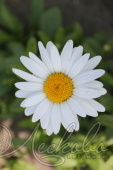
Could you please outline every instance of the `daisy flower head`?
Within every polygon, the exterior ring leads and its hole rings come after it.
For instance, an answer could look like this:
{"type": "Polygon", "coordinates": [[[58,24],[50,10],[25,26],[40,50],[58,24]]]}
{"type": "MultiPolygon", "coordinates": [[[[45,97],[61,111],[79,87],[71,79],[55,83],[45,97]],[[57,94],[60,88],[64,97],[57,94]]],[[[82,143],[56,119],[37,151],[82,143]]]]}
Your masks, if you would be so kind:
{"type": "Polygon", "coordinates": [[[101,104],[94,100],[95,99],[106,93],[106,91],[103,87],[103,85],[100,81],[94,80],[104,75],[105,71],[101,69],[93,69],[97,66],[101,59],[101,56],[96,56],[90,59],[89,60],[90,54],[88,53],[83,55],[83,48],[84,47],[80,46],[73,48],[73,41],[69,40],[65,45],[61,53],[59,53],[55,45],[51,42],[47,42],[46,49],[43,45],[42,42],[38,42],[39,49],[42,61],[37,56],[30,52],[29,57],[21,56],[20,60],[25,67],[32,73],[30,74],[26,72],[17,69],[13,69],[14,73],[22,78],[28,82],[18,82],[14,84],[19,90],[15,93],[16,97],[21,98],[25,98],[21,104],[21,107],[25,107],[25,115],[29,116],[33,114],[32,118],[32,122],[36,122],[36,121],[40,120],[42,129],[46,129],[47,134],[50,135],[53,133],[56,134],[59,132],[61,124],[69,131],[78,130],[79,126],[78,115],[85,118],[87,114],[88,115],[94,117],[98,116],[98,112],[104,112],[105,108],[101,104]],[[70,129],[68,127],[71,123],[75,123],[75,127],[70,129]]]}

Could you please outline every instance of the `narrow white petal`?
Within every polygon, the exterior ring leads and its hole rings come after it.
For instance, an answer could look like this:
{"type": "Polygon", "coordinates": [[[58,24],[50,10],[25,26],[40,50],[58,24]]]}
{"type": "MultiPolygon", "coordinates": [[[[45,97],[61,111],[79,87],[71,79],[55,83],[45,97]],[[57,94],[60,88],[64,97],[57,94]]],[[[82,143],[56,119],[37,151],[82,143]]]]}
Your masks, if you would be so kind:
{"type": "Polygon", "coordinates": [[[95,70],[87,71],[83,73],[81,73],[74,78],[73,80],[76,85],[86,83],[94,80],[95,79],[96,79],[102,76],[105,72],[105,71],[101,69],[97,69],[95,70]]]}
{"type": "Polygon", "coordinates": [[[53,104],[51,101],[50,104],[47,110],[41,118],[41,120],[40,118],[42,128],[45,129],[47,128],[51,119],[51,115],[53,104]]]}
{"type": "Polygon", "coordinates": [[[72,51],[72,55],[74,53],[77,48],[78,47],[74,47],[72,51]]]}
{"type": "Polygon", "coordinates": [[[74,97],[81,105],[83,108],[87,116],[88,115],[93,117],[97,117],[98,115],[97,111],[84,99],[78,97],[74,97]]]}
{"type": "Polygon", "coordinates": [[[68,102],[65,102],[61,103],[60,107],[61,105],[61,113],[62,115],[65,119],[68,124],[70,124],[74,122],[74,118],[73,113],[68,104],[66,103],[68,102]]]}
{"type": "Polygon", "coordinates": [[[95,110],[99,111],[100,112],[105,112],[105,107],[98,102],[92,99],[85,99],[89,104],[95,108],[95,110]]]}
{"type": "Polygon", "coordinates": [[[75,49],[74,50],[71,58],[70,59],[68,66],[66,69],[66,73],[67,75],[73,65],[79,58],[80,57],[81,57],[83,52],[83,48],[84,47],[80,46],[75,49]]]}
{"type": "Polygon", "coordinates": [[[61,69],[63,70],[60,70],[64,72],[67,67],[69,63],[70,58],[71,58],[73,47],[73,42],[74,41],[71,40],[67,41],[67,42],[64,47],[61,53],[61,57],[62,67],[61,69]]]}
{"type": "Polygon", "coordinates": [[[75,85],[76,88],[83,87],[97,88],[101,88],[103,85],[104,84],[99,81],[95,80],[94,81],[88,82],[83,84],[75,85]]]}
{"type": "Polygon", "coordinates": [[[49,75],[48,74],[43,68],[43,67],[38,64],[31,59],[27,57],[23,56],[22,55],[20,59],[24,66],[31,72],[39,77],[44,78],[45,78],[49,75]]]}
{"type": "Polygon", "coordinates": [[[87,62],[87,63],[83,69],[80,71],[83,72],[87,71],[92,70],[98,65],[102,58],[101,56],[96,56],[92,58],[87,62]]]}
{"type": "Polygon", "coordinates": [[[32,118],[32,122],[35,122],[39,120],[47,110],[49,106],[50,103],[48,99],[47,98],[45,99],[44,100],[40,102],[35,111],[32,118]]]}
{"type": "Polygon", "coordinates": [[[79,122],[78,117],[76,113],[72,113],[74,114],[75,124],[75,130],[78,131],[79,129],[79,122]]]}
{"type": "Polygon", "coordinates": [[[39,78],[37,78],[37,77],[23,71],[18,69],[12,69],[15,74],[27,81],[35,82],[42,83],[43,83],[43,80],[39,78]]]}
{"type": "Polygon", "coordinates": [[[104,88],[99,88],[95,90],[98,90],[101,95],[105,95],[107,92],[108,91],[104,88]]]}
{"type": "Polygon", "coordinates": [[[60,105],[58,104],[54,104],[52,109],[51,120],[53,132],[56,134],[59,132],[60,128],[61,120],[61,116],[60,105]]]}
{"type": "Polygon", "coordinates": [[[75,96],[77,96],[83,98],[97,98],[101,96],[101,92],[100,94],[97,90],[89,88],[82,87],[80,88],[75,88],[73,92],[75,96]]]}
{"type": "Polygon", "coordinates": [[[32,91],[43,90],[43,85],[39,83],[29,82],[17,82],[19,83],[15,83],[15,86],[21,90],[28,91],[32,91]]]}
{"type": "Polygon", "coordinates": [[[45,94],[41,92],[38,92],[36,93],[32,95],[31,95],[22,101],[24,102],[21,103],[21,107],[27,107],[32,106],[39,103],[40,102],[46,98],[46,95],[45,94]]]}
{"type": "Polygon", "coordinates": [[[83,109],[79,103],[80,102],[76,101],[72,96],[68,101],[67,99],[67,102],[70,107],[75,114],[76,112],[76,114],[81,116],[82,117],[86,117],[86,115],[83,109]]]}
{"type": "Polygon", "coordinates": [[[73,78],[77,75],[79,74],[79,73],[86,64],[89,58],[90,54],[86,54],[84,55],[77,60],[70,70],[68,74],[69,76],[69,77],[73,78]]]}
{"type": "Polygon", "coordinates": [[[25,110],[25,115],[28,116],[32,115],[35,111],[38,105],[34,105],[34,106],[27,107],[25,110]]]}
{"type": "Polygon", "coordinates": [[[51,50],[50,51],[51,55],[51,59],[53,67],[55,72],[60,72],[61,70],[61,59],[58,51],[55,45],[53,45],[52,47],[51,45],[51,50]]]}
{"type": "Polygon", "coordinates": [[[50,55],[50,50],[52,46],[53,45],[55,45],[50,41],[49,41],[46,46],[46,50],[48,51],[49,57],[50,55]]]}
{"type": "Polygon", "coordinates": [[[46,130],[47,135],[50,136],[53,132],[52,126],[50,121],[46,130]]]}
{"type": "Polygon", "coordinates": [[[18,90],[15,94],[16,97],[21,98],[25,98],[35,93],[31,91],[28,91],[18,90]]]}
{"type": "Polygon", "coordinates": [[[42,43],[43,42],[38,42],[38,46],[39,46],[40,53],[42,60],[47,67],[50,72],[53,72],[53,68],[50,57],[47,51],[44,47],[42,43]]]}
{"type": "Polygon", "coordinates": [[[69,124],[68,124],[63,116],[61,116],[61,120],[62,124],[64,127],[68,132],[73,132],[75,130],[69,126],[71,125],[69,124]]]}
{"type": "Polygon", "coordinates": [[[49,71],[47,67],[45,65],[36,55],[31,52],[29,52],[29,57],[38,64],[46,71],[47,71],[48,74],[49,72],[49,71]]]}

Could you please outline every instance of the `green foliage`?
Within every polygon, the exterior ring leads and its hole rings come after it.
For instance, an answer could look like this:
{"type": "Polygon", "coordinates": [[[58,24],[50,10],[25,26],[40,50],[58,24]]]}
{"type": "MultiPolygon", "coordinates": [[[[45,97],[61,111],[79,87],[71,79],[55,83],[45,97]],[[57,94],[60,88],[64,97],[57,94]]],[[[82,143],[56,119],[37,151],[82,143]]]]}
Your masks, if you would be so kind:
{"type": "MultiPolygon", "coordinates": [[[[50,8],[45,10],[44,4],[43,0],[32,0],[30,6],[30,17],[28,18],[28,22],[27,26],[28,28],[23,34],[23,29],[24,25],[17,19],[17,17],[10,12],[5,3],[4,0],[1,0],[0,3],[0,67],[0,120],[9,119],[16,120],[17,122],[14,128],[18,128],[29,129],[34,130],[36,124],[31,122],[31,117],[24,117],[24,109],[20,107],[20,103],[24,100],[22,99],[15,98],[15,92],[18,90],[14,87],[14,83],[17,82],[22,81],[20,78],[12,73],[12,68],[16,68],[21,69],[26,71],[26,68],[21,64],[20,60],[20,56],[23,55],[28,56],[30,51],[39,56],[37,45],[37,41],[42,41],[45,46],[48,41],[52,41],[58,48],[61,52],[63,46],[67,40],[72,39],[75,46],[83,45],[84,49],[84,53],[90,53],[91,57],[98,55],[102,55],[102,60],[98,67],[106,70],[106,74],[100,78],[108,92],[106,95],[99,98],[98,101],[104,105],[106,109],[106,113],[99,113],[99,117],[95,118],[95,119],[87,116],[85,119],[79,118],[81,127],[79,132],[73,133],[68,141],[72,144],[79,143],[77,144],[82,145],[84,139],[89,129],[98,121],[101,123],[101,127],[97,135],[91,144],[94,148],[100,143],[104,143],[107,149],[106,153],[108,157],[106,158],[98,158],[98,154],[96,152],[93,156],[90,151],[89,155],[92,156],[90,159],[86,159],[77,157],[77,152],[74,153],[72,158],[67,159],[69,153],[64,154],[60,153],[65,159],[65,163],[58,167],[55,168],[60,169],[77,169],[81,170],[81,168],[88,170],[105,170],[107,169],[112,170],[113,168],[112,164],[113,160],[113,137],[112,133],[113,129],[113,67],[113,37],[109,37],[108,32],[103,31],[97,33],[90,37],[85,37],[84,34],[83,29],[80,24],[76,22],[71,25],[67,27],[62,27],[62,19],[61,12],[57,7],[50,8]],[[94,156],[97,158],[95,159],[91,158],[94,156]]],[[[63,127],[62,127],[60,132],[57,136],[53,135],[49,137],[46,135],[45,131],[39,128],[37,132],[35,144],[36,144],[35,149],[41,143],[46,142],[46,145],[49,146],[53,143],[57,144],[62,137],[65,131],[63,127]]],[[[22,160],[22,154],[20,154],[20,159],[13,159],[9,160],[6,168],[13,170],[23,169],[25,168],[29,170],[36,170],[33,166],[26,162],[22,160]]],[[[23,144],[25,140],[14,138],[13,143],[14,149],[18,146],[23,144]]],[[[48,158],[53,164],[57,162],[58,159],[48,158]]],[[[31,144],[26,144],[27,149],[31,151],[31,144]]],[[[80,151],[79,154],[84,155],[84,151],[80,151]]],[[[67,149],[71,149],[71,144],[67,149]]],[[[101,157],[103,155],[100,153],[101,157]]]]}

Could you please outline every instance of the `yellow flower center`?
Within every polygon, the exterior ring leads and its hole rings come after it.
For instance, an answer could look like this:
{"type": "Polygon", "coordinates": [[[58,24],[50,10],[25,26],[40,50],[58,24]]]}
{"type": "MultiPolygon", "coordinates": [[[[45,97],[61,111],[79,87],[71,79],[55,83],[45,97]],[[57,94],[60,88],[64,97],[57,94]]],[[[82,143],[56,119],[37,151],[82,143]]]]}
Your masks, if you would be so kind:
{"type": "Polygon", "coordinates": [[[66,75],[62,73],[54,73],[50,75],[46,80],[44,84],[44,91],[49,100],[55,103],[60,103],[66,100],[71,97],[71,96],[73,92],[73,84],[72,79],[71,79],[66,75]]]}

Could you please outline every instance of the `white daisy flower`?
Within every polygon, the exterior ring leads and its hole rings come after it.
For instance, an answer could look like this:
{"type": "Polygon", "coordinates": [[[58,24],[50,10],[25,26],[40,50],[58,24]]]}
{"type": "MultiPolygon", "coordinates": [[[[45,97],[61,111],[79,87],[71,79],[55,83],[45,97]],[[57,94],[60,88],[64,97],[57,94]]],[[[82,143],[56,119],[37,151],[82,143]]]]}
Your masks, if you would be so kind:
{"type": "Polygon", "coordinates": [[[50,135],[53,133],[56,134],[60,131],[61,122],[66,130],[70,124],[75,123],[74,129],[68,129],[69,132],[74,130],[78,131],[79,127],[78,115],[85,118],[87,114],[88,115],[94,117],[98,116],[98,112],[104,112],[105,108],[101,104],[94,100],[94,98],[97,98],[106,93],[106,91],[103,87],[103,85],[100,81],[94,80],[104,75],[105,71],[101,69],[92,70],[97,66],[101,59],[101,56],[97,56],[93,58],[89,59],[90,54],[86,54],[82,55],[83,47],[81,46],[73,48],[73,41],[69,40],[65,45],[61,53],[59,53],[56,47],[52,42],[48,42],[45,49],[43,45],[40,41],[38,44],[42,61],[35,55],[30,52],[29,55],[30,58],[23,56],[22,55],[20,59],[23,64],[32,74],[27,73],[18,69],[13,69],[14,73],[27,81],[28,82],[19,82],[14,84],[19,90],[15,93],[16,97],[21,98],[25,98],[21,104],[21,107],[25,107],[25,115],[29,116],[33,114],[32,121],[33,122],[40,120],[42,129],[46,129],[47,134],[50,135]]]}

